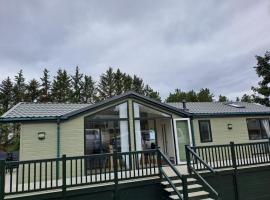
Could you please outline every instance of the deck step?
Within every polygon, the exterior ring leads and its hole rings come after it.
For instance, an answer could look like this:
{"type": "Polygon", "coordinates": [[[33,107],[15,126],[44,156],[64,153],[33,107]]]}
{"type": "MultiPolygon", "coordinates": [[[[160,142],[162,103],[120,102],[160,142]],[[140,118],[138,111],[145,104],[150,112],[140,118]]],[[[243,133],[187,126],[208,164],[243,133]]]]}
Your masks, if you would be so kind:
{"type": "MultiPolygon", "coordinates": [[[[188,187],[189,191],[198,191],[203,189],[203,186],[199,184],[194,184],[189,186],[188,187]]],[[[164,189],[168,192],[174,193],[174,189],[172,187],[168,187],[164,189]]],[[[176,186],[177,190],[182,191],[183,189],[183,187],[182,186],[178,186],[177,188],[176,186]]]]}
{"type": "MultiPolygon", "coordinates": [[[[187,184],[190,185],[194,184],[198,182],[198,180],[193,178],[187,178],[187,184]]],[[[172,182],[177,186],[182,185],[182,181],[179,179],[173,179],[172,182]]],[[[168,181],[162,181],[161,184],[165,186],[168,186],[169,185],[168,181]]]]}
{"type": "MultiPolygon", "coordinates": [[[[211,200],[213,199],[209,198],[209,193],[205,191],[200,191],[196,192],[190,192],[189,195],[189,199],[192,200],[211,200]]],[[[174,200],[175,198],[175,200],[179,199],[178,195],[170,195],[169,197],[174,200]]]]}

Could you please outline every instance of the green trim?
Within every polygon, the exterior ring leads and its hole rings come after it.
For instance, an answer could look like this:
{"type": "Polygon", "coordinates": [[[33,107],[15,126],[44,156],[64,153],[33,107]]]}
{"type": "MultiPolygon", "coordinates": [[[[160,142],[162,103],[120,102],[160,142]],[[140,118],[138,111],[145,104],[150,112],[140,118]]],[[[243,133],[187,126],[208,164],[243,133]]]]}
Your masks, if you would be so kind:
{"type": "Polygon", "coordinates": [[[23,117],[19,118],[0,118],[0,122],[7,123],[16,122],[20,122],[35,121],[53,121],[57,120],[58,117],[23,117]]]}
{"type": "Polygon", "coordinates": [[[204,114],[192,114],[192,117],[195,118],[206,118],[223,117],[236,117],[253,116],[270,116],[270,115],[269,111],[267,114],[267,112],[255,113],[249,112],[251,113],[220,113],[204,114]]]}

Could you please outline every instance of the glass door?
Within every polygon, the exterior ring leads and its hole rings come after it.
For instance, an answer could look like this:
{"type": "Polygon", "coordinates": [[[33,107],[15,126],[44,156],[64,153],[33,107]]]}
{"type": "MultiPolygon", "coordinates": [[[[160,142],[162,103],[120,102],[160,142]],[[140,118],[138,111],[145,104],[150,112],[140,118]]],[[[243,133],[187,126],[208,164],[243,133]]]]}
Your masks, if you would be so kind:
{"type": "Polygon", "coordinates": [[[180,118],[182,119],[174,119],[174,123],[176,142],[177,156],[178,164],[183,163],[187,162],[186,161],[185,145],[190,145],[192,140],[191,135],[190,120],[185,118],[180,118]]]}

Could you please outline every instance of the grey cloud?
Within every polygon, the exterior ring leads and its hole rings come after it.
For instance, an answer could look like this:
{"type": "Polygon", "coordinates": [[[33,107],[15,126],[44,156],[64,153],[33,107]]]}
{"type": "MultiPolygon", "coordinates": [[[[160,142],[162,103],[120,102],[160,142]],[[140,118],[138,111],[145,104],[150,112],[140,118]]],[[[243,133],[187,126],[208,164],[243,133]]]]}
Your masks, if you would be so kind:
{"type": "Polygon", "coordinates": [[[153,87],[159,91],[163,97],[176,88],[186,90],[207,87],[211,88],[216,95],[225,94],[233,98],[237,95],[249,91],[251,86],[256,83],[258,79],[252,67],[256,64],[255,54],[263,54],[270,46],[269,27],[270,3],[266,0],[217,1],[213,0],[199,1],[180,1],[176,0],[162,1],[151,0],[141,1],[126,0],[108,1],[77,1],[67,0],[43,1],[39,0],[17,1],[0,0],[0,66],[1,72],[0,79],[8,75],[13,76],[22,67],[27,78],[38,77],[41,73],[43,67],[47,67],[53,74],[59,66],[67,69],[71,74],[74,70],[75,66],[79,65],[82,71],[96,77],[110,66],[119,67],[125,72],[137,74],[153,87]]]}

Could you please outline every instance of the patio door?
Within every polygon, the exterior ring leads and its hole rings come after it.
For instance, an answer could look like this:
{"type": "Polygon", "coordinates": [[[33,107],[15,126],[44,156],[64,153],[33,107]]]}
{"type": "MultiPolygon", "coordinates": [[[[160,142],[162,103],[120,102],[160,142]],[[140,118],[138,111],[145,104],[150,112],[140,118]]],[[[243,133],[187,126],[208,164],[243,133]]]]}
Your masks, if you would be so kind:
{"type": "Polygon", "coordinates": [[[189,118],[181,118],[177,119],[174,119],[175,138],[176,144],[177,156],[178,164],[185,163],[186,161],[185,145],[191,145],[192,143],[191,131],[190,122],[189,118]]]}

